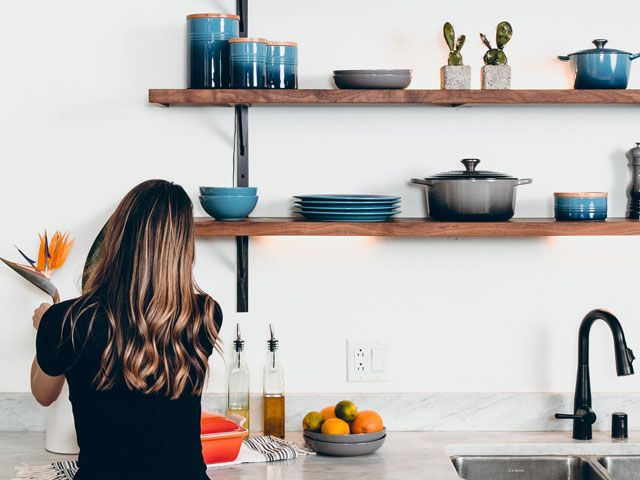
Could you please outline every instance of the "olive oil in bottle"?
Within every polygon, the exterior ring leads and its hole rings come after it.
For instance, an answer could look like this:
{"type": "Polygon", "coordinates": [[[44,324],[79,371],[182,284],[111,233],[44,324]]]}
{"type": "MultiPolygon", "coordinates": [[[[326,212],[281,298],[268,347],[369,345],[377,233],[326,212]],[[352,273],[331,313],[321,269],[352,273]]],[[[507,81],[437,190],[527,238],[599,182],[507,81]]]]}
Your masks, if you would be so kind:
{"type": "Polygon", "coordinates": [[[243,349],[244,351],[244,342],[241,338],[239,324],[237,324],[237,337],[234,344],[235,355],[233,361],[229,368],[228,377],[228,393],[227,416],[235,415],[239,415],[246,419],[243,428],[250,430],[249,420],[250,416],[249,399],[249,370],[247,365],[244,360],[243,349]]]}
{"type": "Polygon", "coordinates": [[[278,346],[278,341],[274,335],[272,326],[270,324],[270,338],[267,343],[268,349],[267,358],[264,369],[263,376],[263,427],[264,435],[272,435],[284,439],[285,433],[285,406],[284,383],[284,372],[276,357],[276,353],[278,346]]]}

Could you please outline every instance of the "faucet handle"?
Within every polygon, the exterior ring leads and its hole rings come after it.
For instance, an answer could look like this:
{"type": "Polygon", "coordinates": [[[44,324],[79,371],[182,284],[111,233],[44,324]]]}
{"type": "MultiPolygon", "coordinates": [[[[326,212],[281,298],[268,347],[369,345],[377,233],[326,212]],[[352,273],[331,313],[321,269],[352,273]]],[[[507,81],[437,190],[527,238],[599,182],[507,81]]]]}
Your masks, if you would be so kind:
{"type": "Polygon", "coordinates": [[[583,423],[590,425],[594,424],[597,419],[595,412],[590,408],[585,406],[581,408],[577,409],[575,414],[570,414],[556,413],[555,416],[556,419],[569,419],[581,421],[583,423]]]}

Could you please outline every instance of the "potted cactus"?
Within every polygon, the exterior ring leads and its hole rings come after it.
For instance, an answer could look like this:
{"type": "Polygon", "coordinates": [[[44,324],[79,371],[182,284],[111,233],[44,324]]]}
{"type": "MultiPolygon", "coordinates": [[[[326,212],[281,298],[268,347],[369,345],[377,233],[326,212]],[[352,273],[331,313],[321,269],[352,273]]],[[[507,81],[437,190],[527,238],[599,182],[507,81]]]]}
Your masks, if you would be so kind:
{"type": "Polygon", "coordinates": [[[511,86],[511,71],[504,48],[511,38],[513,33],[512,27],[509,22],[503,21],[498,24],[496,32],[496,48],[492,47],[491,43],[483,33],[480,33],[481,40],[488,49],[484,56],[484,65],[481,70],[481,83],[483,89],[509,89],[511,86]]]}
{"type": "Polygon", "coordinates": [[[463,65],[463,60],[461,50],[464,45],[466,38],[464,34],[456,39],[453,24],[446,22],[443,28],[443,33],[445,40],[450,52],[448,58],[448,65],[441,67],[441,89],[469,89],[471,78],[471,67],[463,65]]]}

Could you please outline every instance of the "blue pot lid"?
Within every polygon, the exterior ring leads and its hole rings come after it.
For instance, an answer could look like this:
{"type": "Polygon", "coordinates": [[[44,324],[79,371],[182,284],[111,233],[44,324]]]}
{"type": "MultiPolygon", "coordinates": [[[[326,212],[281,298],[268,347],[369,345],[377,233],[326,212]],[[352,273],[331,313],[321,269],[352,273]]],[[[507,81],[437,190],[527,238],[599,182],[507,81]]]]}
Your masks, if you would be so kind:
{"type": "Polygon", "coordinates": [[[612,54],[633,55],[629,52],[616,49],[605,48],[605,46],[609,41],[605,39],[596,39],[591,42],[597,47],[595,48],[587,49],[579,51],[569,54],[569,56],[587,54],[601,54],[605,53],[612,54]]]}
{"type": "Polygon", "coordinates": [[[425,178],[429,180],[433,179],[442,180],[480,179],[518,180],[514,177],[503,173],[483,170],[476,170],[476,166],[481,162],[477,159],[465,159],[460,161],[465,166],[466,170],[451,171],[438,174],[425,178]]]}

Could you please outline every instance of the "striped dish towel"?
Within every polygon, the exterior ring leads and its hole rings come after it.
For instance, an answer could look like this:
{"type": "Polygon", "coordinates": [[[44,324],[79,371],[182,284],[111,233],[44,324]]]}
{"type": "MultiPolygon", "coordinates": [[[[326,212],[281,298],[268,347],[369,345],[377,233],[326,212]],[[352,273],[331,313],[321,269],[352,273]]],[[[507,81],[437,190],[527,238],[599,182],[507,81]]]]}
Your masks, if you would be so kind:
{"type": "MultiPolygon", "coordinates": [[[[246,438],[242,445],[237,459],[232,462],[208,465],[209,468],[213,468],[244,463],[261,463],[295,459],[299,456],[315,454],[313,451],[273,436],[246,438]]],[[[16,480],[73,480],[78,468],[77,461],[66,461],[64,462],[56,462],[43,466],[26,466],[16,467],[16,480]]]]}

